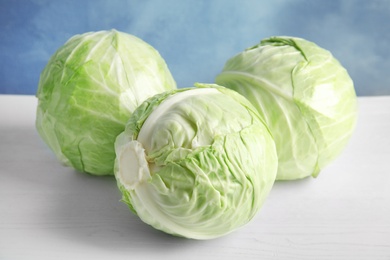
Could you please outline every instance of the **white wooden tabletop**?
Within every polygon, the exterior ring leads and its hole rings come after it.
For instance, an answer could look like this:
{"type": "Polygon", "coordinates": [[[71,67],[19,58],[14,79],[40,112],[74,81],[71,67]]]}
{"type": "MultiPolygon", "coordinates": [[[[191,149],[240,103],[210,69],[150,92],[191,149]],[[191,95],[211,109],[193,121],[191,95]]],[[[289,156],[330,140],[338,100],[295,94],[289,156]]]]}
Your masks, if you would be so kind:
{"type": "Polygon", "coordinates": [[[359,97],[359,118],[356,130],[348,146],[339,158],[320,173],[319,177],[287,182],[276,182],[264,206],[252,222],[240,229],[219,239],[199,241],[174,237],[153,229],[142,222],[120,201],[121,197],[113,177],[97,177],[79,173],[60,164],[38,135],[34,127],[36,98],[32,96],[0,95],[0,260],[27,259],[184,259],[295,259],[299,260],[328,259],[367,259],[371,260],[390,259],[390,97],[359,97]]]}

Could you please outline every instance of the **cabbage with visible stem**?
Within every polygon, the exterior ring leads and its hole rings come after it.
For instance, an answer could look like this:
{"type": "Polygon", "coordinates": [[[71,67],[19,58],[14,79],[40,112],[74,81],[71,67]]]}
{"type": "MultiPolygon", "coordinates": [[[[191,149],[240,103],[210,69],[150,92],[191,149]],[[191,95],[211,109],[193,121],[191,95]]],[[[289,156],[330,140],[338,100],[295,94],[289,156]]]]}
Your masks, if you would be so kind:
{"type": "Polygon", "coordinates": [[[271,37],[229,59],[226,63],[222,71],[216,78],[215,82],[238,92],[250,100],[267,123],[274,137],[279,157],[278,180],[288,180],[304,178],[311,175],[315,177],[320,171],[340,154],[347,144],[355,127],[357,116],[357,100],[352,80],[343,66],[334,58],[330,52],[309,41],[300,38],[288,37],[271,37]]]}
{"type": "Polygon", "coordinates": [[[114,30],[106,31],[91,32],[73,36],[52,56],[41,74],[37,93],[38,103],[36,122],[36,128],[43,139],[54,152],[60,161],[81,171],[96,175],[106,175],[113,174],[115,156],[114,143],[116,136],[124,130],[125,124],[134,110],[146,99],[156,94],[167,90],[176,89],[176,84],[163,59],[153,47],[135,36],[114,30]]]}
{"type": "Polygon", "coordinates": [[[123,200],[143,221],[159,230],[178,236],[196,239],[210,239],[227,234],[247,223],[252,219],[261,207],[275,180],[277,168],[277,158],[275,145],[271,134],[249,101],[234,91],[215,85],[197,83],[195,88],[180,89],[158,94],[142,103],[131,116],[123,133],[118,136],[115,143],[116,156],[115,174],[119,188],[123,195],[123,200]]]}

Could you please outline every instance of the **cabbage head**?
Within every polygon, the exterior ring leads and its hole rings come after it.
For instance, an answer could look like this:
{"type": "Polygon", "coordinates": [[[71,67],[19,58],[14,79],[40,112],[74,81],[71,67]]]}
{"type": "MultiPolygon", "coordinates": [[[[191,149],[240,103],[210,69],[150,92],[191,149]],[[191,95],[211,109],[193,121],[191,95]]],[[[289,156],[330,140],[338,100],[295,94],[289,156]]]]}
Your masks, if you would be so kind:
{"type": "Polygon", "coordinates": [[[334,58],[330,52],[309,41],[300,38],[288,37],[271,37],[229,59],[226,63],[222,71],[216,78],[216,83],[237,91],[250,100],[264,119],[273,134],[278,152],[279,162],[277,180],[287,180],[303,178],[311,175],[315,177],[321,170],[338,156],[347,144],[355,127],[357,116],[357,100],[352,80],[343,66],[334,58]]]}
{"type": "Polygon", "coordinates": [[[40,135],[61,162],[78,170],[96,175],[113,174],[113,170],[115,157],[114,144],[116,136],[124,130],[125,124],[136,107],[149,97],[167,90],[176,89],[176,84],[169,71],[165,62],[158,52],[151,46],[135,36],[114,30],[106,31],[90,32],[72,37],[51,57],[41,74],[37,93],[38,103],[36,122],[36,127],[40,135]]]}
{"type": "Polygon", "coordinates": [[[118,136],[115,143],[116,156],[115,174],[119,188],[123,195],[123,202],[146,223],[169,234],[194,239],[210,239],[224,235],[249,222],[261,207],[275,180],[277,168],[277,158],[275,144],[269,131],[250,102],[234,91],[215,85],[197,83],[197,87],[174,90],[159,94],[149,99],[139,106],[130,118],[123,133],[118,136]]]}

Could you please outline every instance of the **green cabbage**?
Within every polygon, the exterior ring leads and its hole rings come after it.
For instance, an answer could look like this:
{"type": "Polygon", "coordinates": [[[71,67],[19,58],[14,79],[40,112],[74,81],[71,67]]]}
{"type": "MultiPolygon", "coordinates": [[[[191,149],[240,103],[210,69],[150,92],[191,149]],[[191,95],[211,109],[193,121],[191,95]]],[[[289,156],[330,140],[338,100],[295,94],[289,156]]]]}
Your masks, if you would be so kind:
{"type": "Polygon", "coordinates": [[[115,143],[116,156],[115,174],[119,188],[123,195],[123,201],[146,223],[164,232],[179,236],[196,239],[211,239],[231,232],[251,220],[260,208],[275,180],[277,168],[277,158],[275,144],[269,131],[250,102],[234,91],[216,85],[198,84],[196,88],[180,89],[159,94],[147,100],[132,114],[123,133],[118,136],[115,143]]]}
{"type": "Polygon", "coordinates": [[[116,136],[124,130],[125,124],[134,110],[145,100],[155,94],[172,89],[176,89],[176,85],[164,61],[158,52],[151,46],[135,36],[113,30],[87,33],[70,38],[51,58],[41,74],[37,95],[38,101],[36,124],[37,130],[43,139],[54,152],[60,161],[78,170],[97,175],[113,174],[113,169],[115,157],[114,144],[116,136]]]}
{"type": "Polygon", "coordinates": [[[338,156],[347,144],[353,132],[356,123],[357,113],[357,100],[352,80],[343,66],[334,58],[330,52],[304,39],[288,37],[271,37],[233,57],[227,61],[222,71],[216,78],[216,83],[237,91],[250,100],[267,123],[274,137],[278,153],[279,161],[277,179],[281,180],[300,179],[311,175],[316,177],[321,170],[338,156]]]}

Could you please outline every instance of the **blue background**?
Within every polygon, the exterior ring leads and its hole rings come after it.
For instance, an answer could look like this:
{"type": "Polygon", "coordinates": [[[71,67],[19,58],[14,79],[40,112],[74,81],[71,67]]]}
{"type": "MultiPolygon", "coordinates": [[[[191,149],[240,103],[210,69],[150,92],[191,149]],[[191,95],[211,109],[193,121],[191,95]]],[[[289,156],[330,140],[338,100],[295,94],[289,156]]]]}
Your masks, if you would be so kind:
{"type": "Polygon", "coordinates": [[[258,43],[261,39],[275,35],[285,35],[301,37],[314,42],[331,51],[338,60],[346,67],[354,81],[357,95],[390,95],[390,0],[281,0],[257,1],[206,0],[189,1],[181,0],[96,0],[92,1],[74,0],[0,0],[0,94],[35,94],[41,72],[51,55],[74,34],[113,28],[136,35],[156,48],[166,61],[179,87],[192,86],[194,82],[213,82],[215,77],[221,70],[227,59],[246,48],[258,43]]]}

